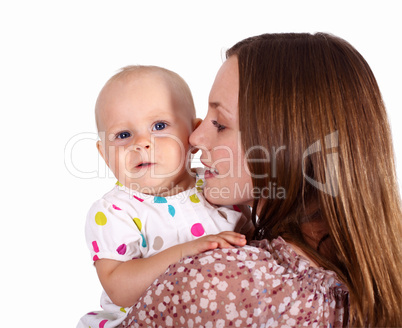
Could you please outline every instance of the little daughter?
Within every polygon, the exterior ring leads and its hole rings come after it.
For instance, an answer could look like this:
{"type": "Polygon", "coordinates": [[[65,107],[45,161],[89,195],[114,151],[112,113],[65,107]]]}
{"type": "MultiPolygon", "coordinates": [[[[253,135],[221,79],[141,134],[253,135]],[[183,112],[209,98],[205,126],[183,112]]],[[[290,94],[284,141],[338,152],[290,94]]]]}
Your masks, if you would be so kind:
{"type": "Polygon", "coordinates": [[[203,179],[196,179],[189,168],[190,151],[189,136],[200,122],[195,116],[195,111],[190,89],[183,79],[174,72],[155,66],[131,66],[124,68],[107,82],[101,91],[97,100],[95,112],[98,131],[100,139],[97,143],[98,150],[118,181],[113,189],[93,204],[87,216],[86,238],[99,278],[104,290],[101,300],[102,311],[89,313],[83,317],[77,327],[116,327],[123,321],[128,310],[159,275],[166,271],[169,265],[177,262],[184,257],[198,254],[211,249],[246,245],[246,235],[251,234],[253,225],[241,212],[224,207],[213,206],[204,199],[202,192],[203,179]]]}

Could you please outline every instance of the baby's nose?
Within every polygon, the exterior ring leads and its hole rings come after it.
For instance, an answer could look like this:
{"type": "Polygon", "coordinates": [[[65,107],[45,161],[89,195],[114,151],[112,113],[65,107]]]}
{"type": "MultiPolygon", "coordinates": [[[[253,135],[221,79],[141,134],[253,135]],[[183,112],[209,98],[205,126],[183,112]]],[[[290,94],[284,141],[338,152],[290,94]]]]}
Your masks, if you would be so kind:
{"type": "Polygon", "coordinates": [[[147,144],[141,145],[137,144],[135,145],[135,149],[139,151],[143,149],[148,149],[150,148],[150,144],[149,143],[147,144]]]}
{"type": "Polygon", "coordinates": [[[134,141],[134,149],[138,151],[142,150],[146,150],[150,148],[151,144],[150,138],[148,135],[144,134],[138,134],[133,141],[134,141]]]}

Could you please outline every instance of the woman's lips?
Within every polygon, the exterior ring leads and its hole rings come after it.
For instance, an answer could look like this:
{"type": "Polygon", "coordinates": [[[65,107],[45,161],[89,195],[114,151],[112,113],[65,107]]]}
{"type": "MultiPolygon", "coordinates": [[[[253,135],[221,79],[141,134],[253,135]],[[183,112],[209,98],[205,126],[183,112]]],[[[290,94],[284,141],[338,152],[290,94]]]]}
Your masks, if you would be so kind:
{"type": "Polygon", "coordinates": [[[213,178],[213,177],[217,176],[217,175],[216,171],[212,171],[208,169],[209,170],[205,170],[204,174],[204,178],[207,179],[213,178]]]}
{"type": "Polygon", "coordinates": [[[204,173],[204,177],[205,179],[209,179],[215,177],[220,174],[219,173],[218,170],[209,166],[202,162],[202,160],[201,159],[201,163],[207,168],[204,173]]]}

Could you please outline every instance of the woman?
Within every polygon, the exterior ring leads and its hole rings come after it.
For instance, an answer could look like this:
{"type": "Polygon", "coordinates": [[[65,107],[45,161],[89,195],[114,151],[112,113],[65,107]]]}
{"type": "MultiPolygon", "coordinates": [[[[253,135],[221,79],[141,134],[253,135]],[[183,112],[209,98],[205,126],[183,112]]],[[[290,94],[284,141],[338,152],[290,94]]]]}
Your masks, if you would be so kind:
{"type": "Polygon", "coordinates": [[[135,307],[124,325],[139,326],[225,327],[230,326],[351,326],[390,327],[402,325],[401,249],[401,205],[396,180],[390,131],[385,110],[376,81],[367,63],[349,43],[334,36],[320,33],[314,34],[267,34],[243,40],[227,51],[227,59],[221,67],[211,90],[207,117],[190,138],[191,143],[202,150],[201,159],[207,168],[205,196],[214,204],[243,204],[252,206],[255,231],[256,246],[230,250],[217,250],[186,259],[173,266],[151,286],[135,307]]]}

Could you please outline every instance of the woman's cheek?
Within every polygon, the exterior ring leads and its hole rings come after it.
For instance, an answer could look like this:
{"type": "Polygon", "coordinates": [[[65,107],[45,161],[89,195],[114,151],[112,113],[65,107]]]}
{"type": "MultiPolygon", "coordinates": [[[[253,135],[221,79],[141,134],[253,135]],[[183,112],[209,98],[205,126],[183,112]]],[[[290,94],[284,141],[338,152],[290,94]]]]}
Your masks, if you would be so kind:
{"type": "Polygon", "coordinates": [[[211,164],[212,167],[217,169],[219,172],[219,177],[222,178],[229,177],[227,176],[233,177],[234,175],[234,158],[233,153],[230,148],[223,148],[215,151],[214,154],[213,160],[211,164]]]}

